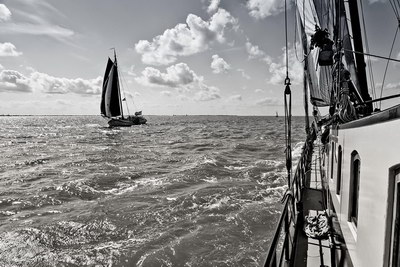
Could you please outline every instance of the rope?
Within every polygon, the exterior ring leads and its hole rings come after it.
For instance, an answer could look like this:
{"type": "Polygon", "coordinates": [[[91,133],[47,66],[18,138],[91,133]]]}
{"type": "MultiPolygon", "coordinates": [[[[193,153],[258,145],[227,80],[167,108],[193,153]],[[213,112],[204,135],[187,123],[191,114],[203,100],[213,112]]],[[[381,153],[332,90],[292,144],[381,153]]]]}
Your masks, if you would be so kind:
{"type": "Polygon", "coordinates": [[[285,127],[286,149],[286,165],[288,176],[288,184],[290,188],[291,183],[292,161],[291,138],[291,95],[289,72],[288,53],[288,40],[287,35],[288,37],[287,18],[287,0],[285,0],[285,29],[286,63],[286,77],[284,82],[285,88],[284,94],[285,116],[285,127]]]}

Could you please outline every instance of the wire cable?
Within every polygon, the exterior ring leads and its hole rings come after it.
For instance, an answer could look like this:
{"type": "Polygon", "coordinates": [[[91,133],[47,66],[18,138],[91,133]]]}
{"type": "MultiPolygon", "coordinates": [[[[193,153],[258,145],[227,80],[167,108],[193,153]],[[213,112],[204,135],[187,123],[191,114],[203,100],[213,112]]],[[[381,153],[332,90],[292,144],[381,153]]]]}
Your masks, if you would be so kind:
{"type": "MultiPolygon", "coordinates": [[[[387,62],[385,69],[385,70],[382,83],[380,95],[380,98],[382,98],[383,90],[386,77],[388,67],[390,60],[389,60],[391,56],[396,39],[399,28],[398,26],[396,29],[396,31],[392,44],[391,48],[387,62]]],[[[382,103],[380,100],[379,107],[381,110],[381,103],[382,103]]]]}

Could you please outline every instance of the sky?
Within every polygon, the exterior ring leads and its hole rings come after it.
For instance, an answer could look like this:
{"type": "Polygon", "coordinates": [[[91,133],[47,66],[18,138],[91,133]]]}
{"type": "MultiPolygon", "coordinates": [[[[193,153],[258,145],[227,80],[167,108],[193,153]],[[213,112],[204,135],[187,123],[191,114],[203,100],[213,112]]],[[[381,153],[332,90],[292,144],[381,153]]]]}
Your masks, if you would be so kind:
{"type": "MultiPolygon", "coordinates": [[[[142,110],[143,114],[158,115],[269,115],[283,114],[283,99],[285,71],[285,46],[284,1],[280,0],[0,0],[0,114],[33,115],[100,115],[99,107],[102,81],[108,57],[113,57],[112,47],[116,49],[122,87],[131,114],[135,111],[142,110]]],[[[366,26],[370,26],[371,32],[368,42],[371,53],[388,57],[398,23],[389,3],[384,0],[363,0],[366,26]]],[[[292,46],[295,42],[293,1],[288,1],[289,49],[289,75],[292,81],[293,115],[303,115],[302,63],[298,60],[299,52],[292,46]]],[[[399,64],[391,63],[384,84],[384,95],[399,93],[399,82],[396,76],[399,70],[399,64]]],[[[386,61],[373,59],[375,86],[381,88],[386,61]]],[[[400,58],[400,48],[397,40],[391,56],[400,58]]]]}

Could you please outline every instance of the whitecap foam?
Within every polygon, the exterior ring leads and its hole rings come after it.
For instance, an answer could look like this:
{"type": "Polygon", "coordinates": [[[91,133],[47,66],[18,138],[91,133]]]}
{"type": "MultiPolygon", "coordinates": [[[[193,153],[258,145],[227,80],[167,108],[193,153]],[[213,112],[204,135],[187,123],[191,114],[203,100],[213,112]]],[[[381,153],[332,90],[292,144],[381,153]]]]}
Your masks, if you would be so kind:
{"type": "Polygon", "coordinates": [[[214,158],[209,158],[205,157],[202,163],[203,164],[211,164],[217,166],[217,160],[214,158]]]}
{"type": "Polygon", "coordinates": [[[206,179],[200,179],[208,183],[217,183],[218,182],[216,177],[214,176],[210,176],[212,177],[206,177],[206,179]]]}
{"type": "Polygon", "coordinates": [[[304,142],[300,142],[296,144],[292,150],[292,157],[293,159],[297,159],[300,158],[301,155],[303,150],[304,142]]]}
{"type": "Polygon", "coordinates": [[[208,204],[206,207],[206,208],[211,210],[215,209],[219,209],[220,208],[224,205],[225,205],[230,201],[230,197],[226,196],[218,200],[211,204],[208,204]]]}
{"type": "Polygon", "coordinates": [[[224,166],[224,168],[232,171],[237,170],[242,170],[247,169],[253,167],[251,166],[234,166],[230,165],[232,166],[224,166]]]}

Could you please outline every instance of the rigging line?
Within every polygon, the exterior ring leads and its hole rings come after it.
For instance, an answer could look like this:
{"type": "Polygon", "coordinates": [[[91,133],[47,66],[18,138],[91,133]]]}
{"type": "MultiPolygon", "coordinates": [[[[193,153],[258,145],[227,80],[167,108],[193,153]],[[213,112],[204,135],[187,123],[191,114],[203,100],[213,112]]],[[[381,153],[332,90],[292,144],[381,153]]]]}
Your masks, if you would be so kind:
{"type": "MultiPolygon", "coordinates": [[[[367,56],[368,72],[369,72],[370,84],[374,98],[376,98],[376,91],[373,73],[372,68],[372,62],[370,56],[367,56]]],[[[369,46],[366,29],[365,18],[364,14],[364,10],[363,5],[361,0],[360,2],[362,18],[363,29],[365,42],[366,52],[369,53],[369,46]]],[[[375,102],[374,105],[376,105],[375,102]]]]}
{"type": "Polygon", "coordinates": [[[285,0],[285,34],[286,50],[286,79],[288,79],[288,49],[288,36],[287,19],[287,0],[285,0]]]}
{"type": "Polygon", "coordinates": [[[394,0],[389,0],[389,4],[390,3],[393,10],[395,14],[397,19],[399,20],[399,13],[398,9],[396,5],[396,3],[391,2],[394,0]]]}
{"type": "Polygon", "coordinates": [[[399,0],[397,0],[397,7],[398,5],[397,9],[397,13],[399,13],[400,5],[400,4],[399,0]]]}
{"type": "Polygon", "coordinates": [[[285,151],[286,157],[286,166],[288,178],[288,184],[290,188],[292,168],[292,160],[291,137],[291,98],[290,81],[288,69],[289,68],[288,61],[288,42],[287,35],[288,31],[287,24],[287,0],[285,0],[285,26],[286,48],[286,77],[284,82],[285,86],[284,96],[285,124],[285,135],[286,147],[285,151]]]}
{"type": "Polygon", "coordinates": [[[344,51],[348,52],[352,52],[352,53],[365,55],[378,58],[387,60],[396,62],[400,62],[400,60],[398,59],[391,58],[389,57],[385,57],[381,56],[368,53],[356,51],[348,49],[343,48],[344,51]]]}
{"type": "MultiPolygon", "coordinates": [[[[126,97],[124,84],[123,83],[119,84],[121,85],[123,94],[123,98],[125,99],[125,105],[127,109],[128,115],[130,115],[129,107],[127,103],[126,97]]],[[[123,82],[125,82],[124,76],[123,75],[121,71],[119,76],[122,78],[123,82]]]]}
{"type": "MultiPolygon", "coordinates": [[[[389,63],[390,62],[388,58],[384,74],[381,88],[380,97],[381,99],[382,97],[384,84],[386,76],[389,63]]],[[[391,49],[389,54],[389,58],[390,58],[392,53],[395,42],[399,28],[400,27],[396,27],[396,31],[392,44],[391,49]]],[[[382,102],[379,103],[379,107],[381,110],[381,104],[382,102]]],[[[393,60],[396,61],[400,62],[400,60],[393,60]]]]}
{"type": "MultiPolygon", "coordinates": [[[[304,50],[303,41],[301,41],[301,45],[303,52],[303,59],[301,60],[299,59],[297,49],[297,44],[296,46],[297,40],[297,18],[298,16],[296,10],[295,13],[295,28],[294,45],[295,55],[298,62],[302,63],[307,59],[311,52],[311,50],[306,54],[304,50]]],[[[297,7],[297,0],[296,0],[295,4],[297,7]]],[[[304,21],[305,19],[304,15],[305,15],[304,13],[303,15],[304,21]]],[[[304,9],[304,3],[303,5],[303,11],[304,9]]],[[[303,4],[305,1],[306,0],[303,0],[303,4]]],[[[303,39],[302,37],[299,39],[303,39]]],[[[305,21],[304,24],[302,25],[305,25],[305,21]]],[[[299,25],[301,25],[300,22],[299,25]]]]}

